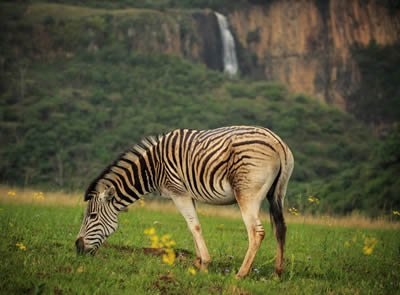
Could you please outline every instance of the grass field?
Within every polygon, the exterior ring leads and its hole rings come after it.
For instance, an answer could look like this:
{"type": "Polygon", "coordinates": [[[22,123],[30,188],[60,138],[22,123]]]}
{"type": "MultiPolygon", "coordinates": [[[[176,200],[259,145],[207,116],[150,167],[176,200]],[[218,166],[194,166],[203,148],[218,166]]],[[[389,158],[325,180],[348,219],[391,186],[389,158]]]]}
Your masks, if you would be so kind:
{"type": "MultiPolygon", "coordinates": [[[[213,260],[208,273],[200,273],[193,269],[194,252],[192,238],[182,217],[168,204],[163,211],[161,203],[136,205],[129,211],[120,214],[118,231],[111,236],[94,257],[76,255],[74,241],[81,224],[84,209],[78,197],[57,193],[43,193],[32,191],[13,191],[15,196],[2,186],[0,190],[0,254],[2,258],[0,294],[7,294],[159,294],[396,294],[400,288],[400,237],[397,223],[385,224],[390,229],[343,226],[317,224],[316,218],[291,217],[288,225],[287,246],[285,256],[285,272],[281,280],[272,277],[276,244],[269,226],[265,224],[267,235],[256,257],[250,277],[239,281],[234,278],[234,274],[239,268],[247,248],[247,234],[242,221],[233,212],[233,217],[228,217],[229,210],[223,211],[221,216],[205,207],[200,208],[200,217],[206,242],[213,260]],[[160,240],[168,234],[176,244],[171,246],[176,256],[173,260],[164,259],[162,249],[151,249],[152,241],[143,231],[154,228],[153,241],[156,235],[160,240]]],[[[267,224],[268,218],[263,218],[267,224]]]]}

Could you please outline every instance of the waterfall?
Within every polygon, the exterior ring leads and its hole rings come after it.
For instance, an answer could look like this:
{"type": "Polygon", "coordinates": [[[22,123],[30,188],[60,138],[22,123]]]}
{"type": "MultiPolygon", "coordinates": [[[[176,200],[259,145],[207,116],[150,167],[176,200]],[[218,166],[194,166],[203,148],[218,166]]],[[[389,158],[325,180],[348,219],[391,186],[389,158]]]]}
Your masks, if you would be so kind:
{"type": "Polygon", "coordinates": [[[215,12],[218,22],[221,34],[223,50],[223,58],[224,72],[228,74],[231,78],[236,74],[238,70],[238,66],[236,54],[235,47],[234,39],[229,29],[227,20],[225,16],[216,12],[215,12]]]}

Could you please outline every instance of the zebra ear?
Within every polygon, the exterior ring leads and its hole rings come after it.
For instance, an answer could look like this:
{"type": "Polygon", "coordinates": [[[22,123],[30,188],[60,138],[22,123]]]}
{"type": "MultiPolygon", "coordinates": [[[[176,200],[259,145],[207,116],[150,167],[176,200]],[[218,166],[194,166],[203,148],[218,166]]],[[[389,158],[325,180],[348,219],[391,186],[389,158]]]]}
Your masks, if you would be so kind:
{"type": "Polygon", "coordinates": [[[115,191],[114,187],[108,187],[110,188],[106,188],[103,192],[99,194],[99,197],[101,201],[106,202],[111,200],[115,193],[115,191]]]}
{"type": "Polygon", "coordinates": [[[114,187],[110,187],[105,191],[105,195],[104,197],[105,201],[107,201],[111,200],[115,193],[115,189],[114,187]]]}

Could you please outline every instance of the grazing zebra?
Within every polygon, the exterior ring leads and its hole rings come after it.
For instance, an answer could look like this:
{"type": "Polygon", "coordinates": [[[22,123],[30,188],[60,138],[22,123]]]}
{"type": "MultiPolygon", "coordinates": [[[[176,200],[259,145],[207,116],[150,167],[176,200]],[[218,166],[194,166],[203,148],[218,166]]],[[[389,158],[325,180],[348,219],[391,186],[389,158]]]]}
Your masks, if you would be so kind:
{"type": "Polygon", "coordinates": [[[283,213],[283,206],[287,185],[294,166],[294,159],[288,146],[275,134],[266,128],[245,126],[234,126],[210,130],[178,129],[157,138],[149,137],[123,154],[91,183],[85,194],[85,200],[88,204],[76,243],[78,253],[95,253],[106,238],[116,230],[119,212],[148,193],[156,191],[171,198],[186,221],[194,240],[196,252],[195,265],[202,271],[206,270],[211,260],[202,233],[196,210],[195,201],[218,205],[238,204],[248,232],[249,246],[243,262],[236,276],[240,278],[248,275],[253,261],[265,234],[259,215],[260,206],[264,198],[269,200],[271,221],[273,223],[278,244],[275,273],[280,276],[283,271],[283,255],[286,231],[283,213]]]}

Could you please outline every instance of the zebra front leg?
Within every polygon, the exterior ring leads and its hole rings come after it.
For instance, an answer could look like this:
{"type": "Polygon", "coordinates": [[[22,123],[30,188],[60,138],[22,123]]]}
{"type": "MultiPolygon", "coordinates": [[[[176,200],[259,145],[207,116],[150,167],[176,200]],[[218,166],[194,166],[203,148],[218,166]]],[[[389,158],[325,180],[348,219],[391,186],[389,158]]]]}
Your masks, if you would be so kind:
{"type": "Polygon", "coordinates": [[[194,235],[192,234],[193,239],[195,247],[196,253],[196,257],[194,261],[193,265],[199,269],[201,268],[201,259],[200,252],[195,239],[194,235]]]}
{"type": "Polygon", "coordinates": [[[257,200],[246,199],[246,196],[237,193],[236,196],[242,215],[248,233],[249,245],[246,255],[242,264],[236,276],[237,279],[247,276],[249,273],[255,257],[258,251],[262,241],[264,239],[265,233],[264,229],[258,215],[259,213],[260,207],[262,200],[257,200]]]}
{"type": "Polygon", "coordinates": [[[190,197],[182,196],[172,197],[172,199],[176,206],[185,219],[189,228],[189,229],[192,234],[196,250],[196,258],[194,264],[197,267],[202,271],[207,270],[209,263],[210,265],[211,259],[203,237],[201,227],[198,218],[195,206],[195,201],[190,197]]]}

